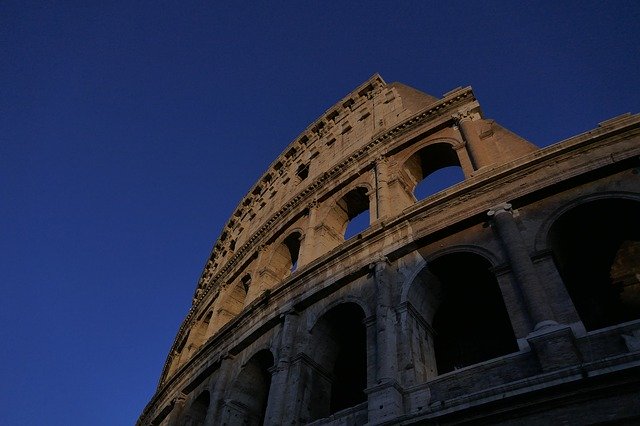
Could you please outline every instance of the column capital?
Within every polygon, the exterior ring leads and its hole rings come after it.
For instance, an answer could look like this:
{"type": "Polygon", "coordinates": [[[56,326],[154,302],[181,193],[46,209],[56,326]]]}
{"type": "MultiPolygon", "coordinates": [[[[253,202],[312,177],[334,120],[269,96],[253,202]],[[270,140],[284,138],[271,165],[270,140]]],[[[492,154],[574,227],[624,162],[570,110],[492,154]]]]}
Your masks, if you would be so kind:
{"type": "Polygon", "coordinates": [[[384,256],[380,254],[379,255],[375,257],[371,263],[369,264],[369,268],[370,270],[374,270],[374,272],[378,272],[390,264],[389,259],[385,256],[384,256]]]}
{"type": "Polygon", "coordinates": [[[490,217],[496,216],[500,214],[505,213],[513,214],[512,205],[509,203],[505,202],[497,205],[489,209],[488,213],[486,214],[490,217]]]}
{"type": "Polygon", "coordinates": [[[173,398],[171,402],[172,402],[174,406],[183,406],[187,398],[185,394],[181,393],[180,394],[173,398]]]}
{"type": "Polygon", "coordinates": [[[450,146],[456,151],[458,151],[464,149],[466,146],[467,145],[465,141],[460,141],[460,142],[450,146]]]}
{"type": "Polygon", "coordinates": [[[456,122],[471,121],[474,119],[474,116],[470,110],[461,110],[463,111],[458,111],[453,114],[452,113],[452,117],[456,122]]]}
{"type": "Polygon", "coordinates": [[[379,163],[388,163],[389,160],[387,156],[380,154],[375,158],[374,162],[378,164],[379,163]]]}

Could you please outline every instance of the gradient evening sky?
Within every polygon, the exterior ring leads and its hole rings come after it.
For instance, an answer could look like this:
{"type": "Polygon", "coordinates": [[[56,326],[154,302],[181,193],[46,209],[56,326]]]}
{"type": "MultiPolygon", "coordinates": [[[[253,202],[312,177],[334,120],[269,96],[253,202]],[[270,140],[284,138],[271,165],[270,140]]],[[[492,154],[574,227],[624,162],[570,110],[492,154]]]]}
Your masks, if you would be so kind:
{"type": "Polygon", "coordinates": [[[189,306],[200,272],[221,229],[243,195],[290,142],[327,109],[377,71],[388,82],[399,81],[438,97],[457,86],[472,85],[486,115],[541,147],[598,126],[598,122],[626,112],[640,112],[640,1],[555,1],[423,2],[259,2],[249,3],[190,1],[5,1],[0,2],[0,334],[0,425],[132,425],[154,392],[168,349],[189,306]]]}

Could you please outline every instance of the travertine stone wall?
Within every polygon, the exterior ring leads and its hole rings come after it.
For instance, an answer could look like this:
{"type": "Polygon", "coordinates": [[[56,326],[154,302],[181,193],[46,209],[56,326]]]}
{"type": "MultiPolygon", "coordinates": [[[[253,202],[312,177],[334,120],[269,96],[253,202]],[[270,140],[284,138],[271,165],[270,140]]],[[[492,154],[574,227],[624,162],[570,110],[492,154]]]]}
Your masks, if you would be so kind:
{"type": "MultiPolygon", "coordinates": [[[[167,359],[156,395],[142,414],[138,424],[371,424],[471,418],[475,416],[499,422],[491,406],[529,422],[536,417],[510,402],[538,389],[548,389],[547,397],[535,399],[539,412],[554,400],[592,398],[592,384],[585,377],[599,375],[609,388],[601,405],[606,414],[615,408],[607,404],[612,394],[629,401],[639,396],[624,390],[640,380],[634,366],[640,362],[640,320],[601,330],[587,330],[576,307],[585,310],[584,293],[572,283],[563,256],[549,238],[562,215],[578,206],[591,206],[594,201],[625,200],[620,206],[633,210],[640,201],[638,174],[640,147],[640,116],[625,115],[602,123],[594,130],[541,150],[484,116],[471,88],[457,88],[438,99],[399,83],[387,84],[376,74],[324,113],[288,146],[241,201],[216,242],[199,281],[189,313],[182,324],[167,359]],[[420,201],[415,197],[416,186],[439,169],[459,166],[465,179],[420,201]],[[368,227],[350,239],[344,239],[348,223],[360,213],[368,214],[368,227]],[[337,397],[336,385],[351,387],[349,380],[358,382],[353,391],[337,397]],[[464,356],[445,351],[448,346],[475,350],[464,356]],[[358,359],[342,359],[344,351],[360,354],[358,359]],[[625,379],[605,372],[626,370],[625,379]],[[561,382],[571,398],[555,387],[561,382]],[[340,362],[352,363],[343,372],[340,362]]],[[[622,304],[632,311],[636,298],[636,226],[629,220],[629,242],[617,251],[614,276],[629,289],[622,304]]],[[[629,409],[626,415],[640,415],[640,411],[629,409]]]]}

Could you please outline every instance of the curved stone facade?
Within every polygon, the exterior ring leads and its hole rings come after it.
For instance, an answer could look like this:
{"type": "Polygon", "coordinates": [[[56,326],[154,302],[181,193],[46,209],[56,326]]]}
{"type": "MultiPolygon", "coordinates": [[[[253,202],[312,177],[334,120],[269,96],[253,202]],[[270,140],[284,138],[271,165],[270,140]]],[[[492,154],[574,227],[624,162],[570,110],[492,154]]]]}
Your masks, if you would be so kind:
{"type": "Polygon", "coordinates": [[[322,115],[288,146],[241,201],[216,243],[199,281],[190,310],[180,328],[163,369],[158,389],[137,423],[141,425],[332,424],[344,425],[484,422],[489,423],[584,423],[640,417],[640,157],[640,116],[627,114],[602,123],[595,129],[541,150],[485,117],[470,87],[455,89],[439,99],[398,83],[387,84],[376,74],[322,115]],[[420,189],[444,171],[460,180],[441,191],[420,189]],[[363,229],[350,229],[364,217],[363,229]]]}

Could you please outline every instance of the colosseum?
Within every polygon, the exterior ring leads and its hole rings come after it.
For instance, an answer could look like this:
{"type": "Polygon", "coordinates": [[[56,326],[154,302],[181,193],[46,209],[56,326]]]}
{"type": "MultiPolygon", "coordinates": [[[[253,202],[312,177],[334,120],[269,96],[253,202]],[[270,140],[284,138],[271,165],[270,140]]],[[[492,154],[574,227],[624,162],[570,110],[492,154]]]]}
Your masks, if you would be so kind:
{"type": "Polygon", "coordinates": [[[592,130],[541,149],[484,116],[471,87],[457,88],[437,98],[399,83],[388,84],[376,74],[325,112],[286,148],[239,203],[215,244],[196,287],[193,303],[170,350],[155,394],[141,415],[137,425],[249,425],[514,424],[635,424],[640,418],[640,114],[625,114],[602,122],[592,130]],[[447,188],[428,188],[445,172],[455,180],[447,188]],[[364,227],[349,230],[365,217],[364,227]]]}

